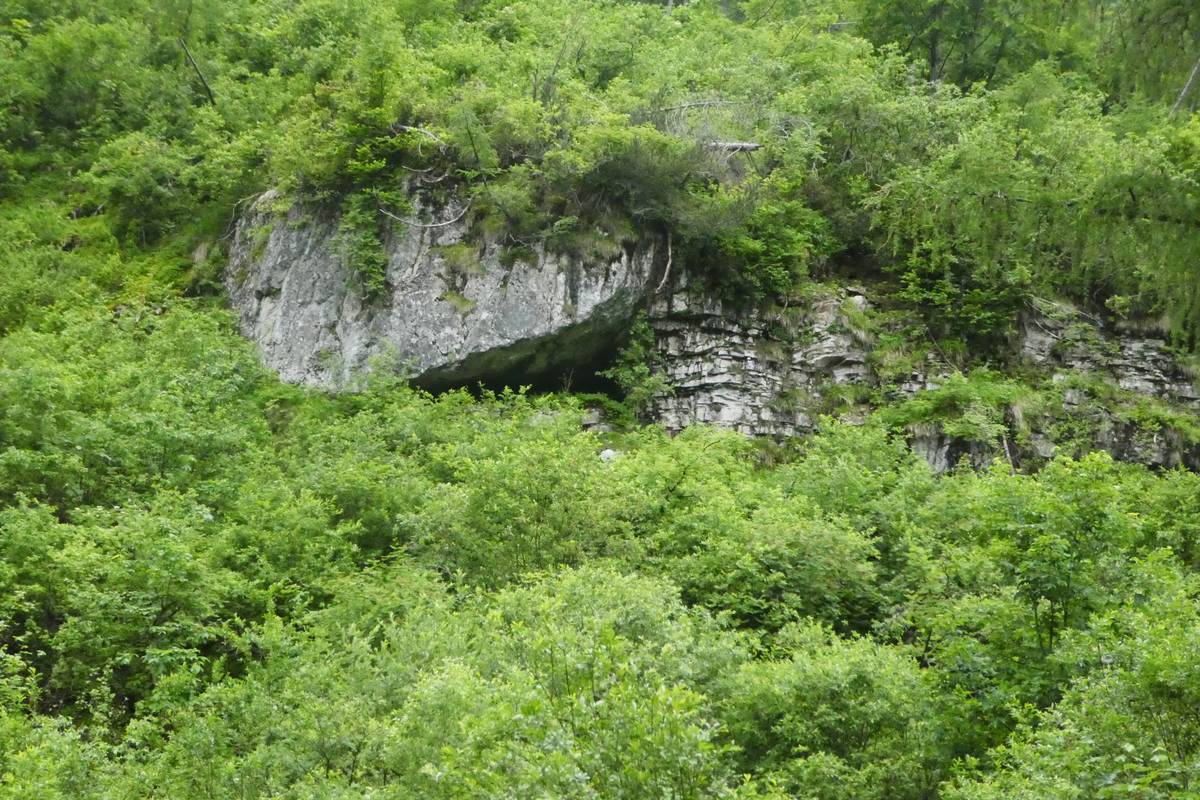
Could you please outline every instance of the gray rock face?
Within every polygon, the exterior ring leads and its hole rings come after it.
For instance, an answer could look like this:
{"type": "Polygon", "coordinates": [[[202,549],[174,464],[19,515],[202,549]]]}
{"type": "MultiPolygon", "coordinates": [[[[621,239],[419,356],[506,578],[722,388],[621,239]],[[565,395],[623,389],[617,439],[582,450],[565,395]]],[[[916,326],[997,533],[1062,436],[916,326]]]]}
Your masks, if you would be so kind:
{"type": "Polygon", "coordinates": [[[454,205],[436,211],[419,204],[409,225],[395,225],[385,242],[388,288],[384,296],[368,302],[357,277],[344,264],[337,247],[337,219],[294,207],[282,218],[270,209],[278,198],[268,192],[238,223],[225,282],[243,334],[258,344],[264,361],[285,381],[329,388],[339,388],[378,357],[392,359],[424,385],[437,386],[470,382],[515,371],[531,374],[584,361],[613,343],[654,281],[655,244],[619,247],[620,256],[604,263],[582,263],[567,256],[536,250],[532,263],[503,264],[499,246],[468,244],[465,219],[438,225],[437,218],[453,220],[465,209],[454,205]]]}
{"type": "Polygon", "coordinates": [[[1022,356],[1032,364],[1061,376],[1073,371],[1094,374],[1114,381],[1120,388],[1194,408],[1200,408],[1200,386],[1193,376],[1184,371],[1163,340],[1131,332],[1104,331],[1097,322],[1069,305],[1040,301],[1021,318],[1019,331],[1022,356]]]}
{"type": "MultiPolygon", "coordinates": [[[[650,309],[666,376],[675,392],[656,398],[655,415],[672,432],[698,422],[730,428],[752,435],[787,436],[812,432],[816,415],[829,406],[828,400],[852,386],[879,387],[882,383],[872,368],[870,337],[855,331],[853,320],[871,308],[863,292],[851,289],[830,290],[811,299],[804,307],[786,312],[738,312],[706,296],[682,290],[656,301],[650,309]]],[[[1070,308],[1032,309],[1021,321],[1018,349],[1025,360],[1059,380],[1078,373],[1092,373],[1104,384],[1168,401],[1175,406],[1200,408],[1196,382],[1179,366],[1162,340],[1105,330],[1070,308]]],[[[1177,431],[1145,429],[1096,403],[1086,404],[1082,389],[1064,389],[1062,416],[1078,419],[1096,432],[1091,446],[1108,451],[1116,458],[1155,466],[1200,465],[1200,446],[1183,441],[1177,431]]],[[[936,423],[916,423],[908,432],[911,447],[938,472],[945,472],[964,458],[980,468],[999,456],[1015,463],[1052,458],[1058,450],[1053,440],[1037,426],[1054,422],[1051,418],[1026,420],[1026,436],[1018,437],[1013,429],[1002,441],[985,443],[948,437],[936,423]]],[[[943,384],[949,370],[935,359],[887,388],[893,396],[906,397],[943,384]]]]}
{"type": "Polygon", "coordinates": [[[926,461],[935,474],[942,474],[954,468],[965,458],[974,468],[983,468],[995,458],[1001,457],[1003,453],[983,443],[966,441],[946,435],[939,426],[927,422],[913,426],[909,433],[908,439],[912,451],[926,461]]]}
{"type": "Polygon", "coordinates": [[[656,398],[655,415],[668,430],[676,431],[695,423],[715,424],[753,435],[787,436],[811,431],[824,394],[831,386],[860,383],[868,378],[866,347],[853,333],[842,311],[847,305],[862,311],[868,305],[864,295],[847,289],[820,297],[805,308],[772,314],[737,312],[708,297],[681,289],[654,302],[650,314],[673,393],[656,398]]]}
{"type": "MultiPolygon", "coordinates": [[[[393,226],[385,240],[387,291],[368,301],[357,276],[344,265],[338,249],[338,219],[294,207],[282,216],[271,210],[278,199],[269,193],[259,200],[237,225],[226,284],[244,334],[259,344],[264,361],[287,381],[337,389],[380,356],[431,389],[484,381],[503,383],[584,365],[613,348],[639,308],[648,307],[670,393],[655,398],[652,414],[671,432],[702,422],[757,436],[783,437],[812,432],[817,415],[838,406],[844,419],[866,415],[859,386],[903,398],[938,386],[948,374],[935,358],[885,385],[873,370],[871,334],[855,328],[872,309],[862,290],[826,288],[785,310],[740,310],[724,305],[677,270],[672,283],[658,287],[666,259],[657,264],[654,241],[611,247],[614,257],[586,262],[538,249],[525,261],[506,264],[498,247],[471,239],[461,205],[437,210],[418,204],[411,221],[393,226]]],[[[1200,389],[1161,340],[1134,332],[1112,332],[1070,306],[1041,302],[1021,317],[1017,350],[1027,363],[1058,380],[1085,372],[1107,385],[1167,401],[1174,407],[1200,409],[1200,389]]],[[[1077,420],[1094,433],[1087,446],[1108,450],[1117,458],[1159,466],[1200,465],[1200,447],[1166,426],[1143,426],[1087,396],[1094,384],[1074,382],[1064,386],[1062,409],[1036,420],[1014,420],[1002,442],[970,442],[945,435],[938,423],[916,423],[908,433],[912,446],[939,472],[966,458],[979,467],[1000,456],[1016,463],[1053,457],[1060,445],[1050,429],[1064,419],[1077,420]]]]}

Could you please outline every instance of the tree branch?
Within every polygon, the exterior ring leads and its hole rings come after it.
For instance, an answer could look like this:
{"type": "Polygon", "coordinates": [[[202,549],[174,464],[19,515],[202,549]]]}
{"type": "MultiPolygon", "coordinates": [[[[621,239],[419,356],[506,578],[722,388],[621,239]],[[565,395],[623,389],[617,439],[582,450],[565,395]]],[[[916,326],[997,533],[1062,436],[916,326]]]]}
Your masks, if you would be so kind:
{"type": "Polygon", "coordinates": [[[757,142],[729,142],[713,141],[706,144],[711,149],[720,150],[733,153],[740,152],[752,152],[760,149],[764,146],[757,142]]]}
{"type": "Polygon", "coordinates": [[[670,274],[673,260],[672,251],[672,234],[668,231],[667,246],[667,261],[662,278],[655,290],[654,294],[656,295],[662,290],[668,279],[670,274]]]}
{"type": "Polygon", "coordinates": [[[200,80],[211,104],[215,107],[216,103],[215,98],[210,86],[197,63],[193,57],[182,35],[178,40],[187,58],[200,80]]]}
{"type": "Polygon", "coordinates": [[[1171,117],[1177,113],[1200,73],[1200,60],[1197,60],[1186,83],[1180,93],[1171,111],[1171,117]]]}
{"type": "Polygon", "coordinates": [[[467,203],[459,214],[452,219],[441,222],[427,224],[410,221],[402,218],[384,209],[379,209],[380,213],[394,220],[413,227],[426,228],[435,228],[448,226],[457,222],[466,215],[470,208],[470,203],[467,203]]]}
{"type": "Polygon", "coordinates": [[[436,142],[444,147],[446,144],[444,140],[426,128],[395,123],[390,128],[394,135],[403,132],[411,132],[418,133],[427,137],[436,142]]]}

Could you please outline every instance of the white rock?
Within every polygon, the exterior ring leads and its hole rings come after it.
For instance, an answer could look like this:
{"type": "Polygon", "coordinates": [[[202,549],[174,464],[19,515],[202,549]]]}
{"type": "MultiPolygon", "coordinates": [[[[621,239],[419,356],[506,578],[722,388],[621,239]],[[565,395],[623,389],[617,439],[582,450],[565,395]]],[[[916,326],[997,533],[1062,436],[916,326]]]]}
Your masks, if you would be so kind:
{"type": "MultiPolygon", "coordinates": [[[[462,384],[514,370],[532,373],[588,360],[625,329],[638,303],[655,283],[655,243],[624,248],[610,263],[586,263],[539,248],[534,262],[503,266],[499,246],[480,245],[478,268],[459,273],[447,265],[441,246],[462,243],[469,233],[465,218],[441,227],[396,226],[386,241],[388,290],[385,296],[367,303],[356,276],[343,264],[337,250],[337,219],[295,207],[282,219],[270,212],[277,196],[267,192],[238,223],[225,284],[245,335],[258,344],[263,359],[284,381],[331,388],[342,387],[376,357],[390,358],[428,386],[462,384]]],[[[456,204],[436,211],[418,204],[414,217],[452,219],[464,209],[456,204]]]]}

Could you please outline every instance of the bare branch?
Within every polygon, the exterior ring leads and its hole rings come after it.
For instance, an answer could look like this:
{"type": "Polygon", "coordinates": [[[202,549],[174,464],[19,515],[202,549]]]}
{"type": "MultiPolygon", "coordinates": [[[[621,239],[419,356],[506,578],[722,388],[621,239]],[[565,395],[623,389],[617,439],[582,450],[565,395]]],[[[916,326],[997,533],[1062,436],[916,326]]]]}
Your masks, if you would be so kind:
{"type": "Polygon", "coordinates": [[[696,101],[686,102],[678,105],[656,109],[646,112],[647,115],[652,115],[663,114],[700,108],[705,108],[746,105],[745,103],[732,101],[720,100],[700,100],[696,101]]]}
{"type": "Polygon", "coordinates": [[[178,40],[187,58],[200,80],[211,104],[215,107],[216,103],[214,95],[208,83],[199,66],[193,57],[182,35],[178,40]]]}
{"type": "Polygon", "coordinates": [[[1185,85],[1179,95],[1171,111],[1172,117],[1176,114],[1192,88],[1200,71],[1200,60],[1197,60],[1185,85]]]}
{"type": "Polygon", "coordinates": [[[670,275],[673,260],[672,251],[672,235],[668,231],[667,244],[667,261],[662,278],[655,290],[654,294],[657,295],[664,287],[670,275]]]}
{"type": "Polygon", "coordinates": [[[384,209],[379,209],[380,213],[394,220],[409,226],[421,228],[437,228],[451,225],[459,221],[466,215],[470,208],[470,203],[467,203],[459,214],[453,218],[442,222],[426,224],[404,219],[384,209]]]}
{"type": "Polygon", "coordinates": [[[752,152],[761,149],[763,145],[756,142],[727,142],[713,141],[706,144],[711,149],[719,150],[732,153],[741,152],[752,152]]]}
{"type": "Polygon", "coordinates": [[[431,131],[422,127],[412,126],[396,123],[390,126],[394,136],[402,132],[409,132],[418,133],[436,142],[444,147],[446,146],[446,142],[431,131]]]}

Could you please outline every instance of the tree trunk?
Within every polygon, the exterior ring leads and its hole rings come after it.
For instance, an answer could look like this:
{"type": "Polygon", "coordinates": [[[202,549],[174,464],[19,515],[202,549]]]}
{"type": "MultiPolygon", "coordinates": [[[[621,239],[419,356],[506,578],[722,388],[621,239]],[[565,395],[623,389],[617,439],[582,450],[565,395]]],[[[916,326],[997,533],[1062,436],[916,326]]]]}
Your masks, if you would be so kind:
{"type": "Polygon", "coordinates": [[[940,79],[942,71],[942,64],[940,42],[941,35],[940,22],[945,10],[945,3],[940,3],[933,8],[929,34],[928,56],[929,72],[929,81],[934,82],[940,79]]]}

